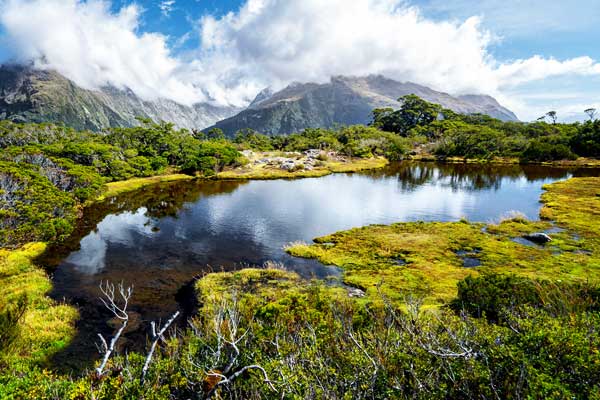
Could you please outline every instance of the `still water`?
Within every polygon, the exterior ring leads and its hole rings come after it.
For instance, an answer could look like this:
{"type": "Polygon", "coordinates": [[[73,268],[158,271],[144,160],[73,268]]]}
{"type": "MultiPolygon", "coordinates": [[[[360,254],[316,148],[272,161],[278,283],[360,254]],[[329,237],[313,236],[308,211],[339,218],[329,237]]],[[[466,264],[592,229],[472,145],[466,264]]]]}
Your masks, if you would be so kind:
{"type": "Polygon", "coordinates": [[[182,306],[182,287],[200,274],[214,270],[229,270],[247,265],[260,265],[269,260],[279,261],[304,276],[324,277],[339,274],[338,270],[310,260],[294,259],[283,252],[283,246],[294,241],[310,241],[316,237],[357,226],[419,220],[454,221],[464,217],[473,221],[493,221],[510,211],[518,211],[535,220],[538,216],[542,185],[574,176],[600,174],[598,170],[572,170],[534,166],[494,166],[422,163],[399,163],[382,170],[353,174],[337,174],[314,179],[237,182],[189,182],[158,185],[108,200],[87,210],[72,238],[64,245],[50,249],[43,260],[53,275],[54,287],[53,296],[79,305],[88,312],[97,306],[99,281],[123,282],[135,287],[132,307],[145,319],[165,316],[182,306]]]}

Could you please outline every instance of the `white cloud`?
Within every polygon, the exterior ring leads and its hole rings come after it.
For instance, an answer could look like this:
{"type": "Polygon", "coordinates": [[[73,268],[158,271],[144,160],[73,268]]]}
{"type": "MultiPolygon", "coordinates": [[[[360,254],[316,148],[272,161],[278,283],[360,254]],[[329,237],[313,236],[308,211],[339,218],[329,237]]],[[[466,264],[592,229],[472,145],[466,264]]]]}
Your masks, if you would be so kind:
{"type": "Polygon", "coordinates": [[[482,27],[480,17],[471,17],[458,21],[435,21],[423,17],[417,8],[407,6],[404,0],[247,0],[239,10],[220,17],[206,15],[197,23],[202,45],[197,50],[180,57],[173,57],[162,34],[139,32],[139,9],[135,6],[124,7],[117,13],[111,12],[108,4],[100,0],[4,0],[0,21],[21,59],[33,59],[39,67],[54,68],[85,87],[97,87],[108,83],[122,87],[127,86],[143,97],[166,97],[185,104],[210,98],[219,103],[244,105],[260,90],[267,86],[279,88],[293,81],[327,81],[331,75],[362,75],[378,73],[400,80],[410,80],[452,93],[486,93],[505,99],[504,93],[527,82],[565,75],[600,75],[600,65],[587,56],[562,61],[535,56],[528,59],[505,63],[498,62],[488,51],[495,37],[482,27]]]}
{"type": "Polygon", "coordinates": [[[164,16],[168,17],[173,10],[175,4],[175,0],[164,0],[159,4],[159,8],[164,16]]]}
{"type": "Polygon", "coordinates": [[[537,55],[525,60],[520,60],[507,64],[500,65],[497,69],[496,73],[499,83],[505,87],[514,86],[533,81],[544,79],[550,77],[571,74],[584,76],[591,75],[600,75],[600,65],[589,57],[579,57],[567,60],[562,62],[554,59],[545,59],[537,55]]]}
{"type": "Polygon", "coordinates": [[[96,88],[109,84],[119,87],[128,87],[144,98],[166,97],[185,104],[190,104],[204,99],[202,95],[193,85],[178,78],[178,71],[182,66],[179,60],[171,56],[164,36],[156,33],[138,33],[140,11],[136,5],[125,6],[117,13],[112,13],[108,3],[100,0],[79,1],[75,0],[7,0],[0,4],[0,22],[7,33],[17,58],[24,61],[33,60],[37,67],[55,69],[85,88],[96,88]]]}

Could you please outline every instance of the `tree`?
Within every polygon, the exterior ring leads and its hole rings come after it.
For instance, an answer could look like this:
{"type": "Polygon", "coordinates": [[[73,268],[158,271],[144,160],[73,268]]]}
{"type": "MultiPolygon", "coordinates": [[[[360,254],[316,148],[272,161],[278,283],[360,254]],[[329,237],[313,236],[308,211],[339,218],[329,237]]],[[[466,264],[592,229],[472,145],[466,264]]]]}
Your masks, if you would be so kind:
{"type": "Polygon", "coordinates": [[[384,131],[396,133],[406,136],[410,130],[416,127],[428,125],[438,119],[443,110],[441,106],[437,104],[430,103],[413,94],[401,96],[398,100],[403,105],[396,111],[390,108],[382,108],[373,110],[373,120],[371,125],[384,131]]]}
{"type": "Polygon", "coordinates": [[[211,128],[206,134],[206,138],[209,140],[220,140],[225,138],[225,135],[223,131],[219,128],[211,128]]]}
{"type": "Polygon", "coordinates": [[[556,124],[557,120],[557,112],[555,111],[550,111],[546,113],[546,116],[550,118],[551,119],[553,124],[556,124]]]}
{"type": "Polygon", "coordinates": [[[597,111],[596,108],[589,108],[583,111],[589,116],[589,117],[591,121],[593,121],[595,120],[595,116],[597,111]]]}

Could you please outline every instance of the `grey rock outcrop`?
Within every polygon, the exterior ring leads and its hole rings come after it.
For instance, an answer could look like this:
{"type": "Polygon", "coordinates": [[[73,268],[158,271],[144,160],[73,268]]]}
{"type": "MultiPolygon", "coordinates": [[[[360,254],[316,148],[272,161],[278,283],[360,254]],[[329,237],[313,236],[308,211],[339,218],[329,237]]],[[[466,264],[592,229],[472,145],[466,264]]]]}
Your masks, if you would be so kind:
{"type": "Polygon", "coordinates": [[[539,244],[544,244],[549,242],[552,241],[551,237],[545,233],[539,232],[537,233],[533,233],[524,235],[523,238],[524,238],[534,243],[539,244]]]}

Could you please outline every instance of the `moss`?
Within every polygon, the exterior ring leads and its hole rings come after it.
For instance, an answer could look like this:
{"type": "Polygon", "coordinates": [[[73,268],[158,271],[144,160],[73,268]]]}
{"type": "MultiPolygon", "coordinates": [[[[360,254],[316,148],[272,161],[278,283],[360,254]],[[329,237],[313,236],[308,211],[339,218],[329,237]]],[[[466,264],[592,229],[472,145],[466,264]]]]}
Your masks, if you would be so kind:
{"type": "Polygon", "coordinates": [[[95,201],[102,201],[107,198],[115,196],[124,193],[134,191],[153,184],[169,182],[196,179],[192,176],[183,174],[170,174],[164,175],[140,178],[134,178],[123,181],[112,182],[105,185],[106,189],[95,201]]]}
{"type": "Polygon", "coordinates": [[[553,226],[549,221],[531,222],[518,218],[504,221],[494,226],[464,221],[447,223],[435,222],[400,223],[387,226],[375,225],[341,232],[315,239],[315,244],[294,244],[285,249],[289,254],[300,257],[315,258],[325,264],[338,266],[344,269],[344,282],[367,290],[367,294],[376,299],[379,291],[396,300],[402,300],[406,295],[417,294],[425,297],[426,304],[437,305],[445,303],[456,296],[456,283],[470,274],[476,275],[482,272],[500,272],[551,280],[600,282],[600,227],[590,222],[600,220],[600,201],[595,195],[600,184],[600,178],[577,178],[547,186],[543,199],[546,204],[542,211],[542,216],[556,220],[566,231],[551,234],[553,241],[545,246],[527,246],[511,240],[529,233],[543,231],[553,226]],[[463,261],[458,252],[462,251],[472,254],[482,262],[480,267],[473,269],[463,267],[463,261]]]}
{"type": "Polygon", "coordinates": [[[0,249],[0,310],[25,295],[27,299],[27,306],[26,311],[18,326],[18,338],[11,346],[11,351],[7,352],[1,356],[0,364],[14,365],[15,363],[44,364],[49,357],[64,347],[75,334],[75,322],[78,316],[77,310],[70,306],[58,303],[46,296],[51,289],[51,283],[47,275],[34,264],[33,260],[44,252],[46,245],[42,243],[31,243],[16,250],[0,249]]]}
{"type": "Polygon", "coordinates": [[[600,198],[597,193],[600,187],[600,179],[593,177],[587,177],[585,178],[575,178],[544,186],[545,192],[541,198],[544,205],[540,214],[542,218],[555,221],[562,227],[572,230],[585,237],[593,240],[600,236],[600,224],[596,223],[600,220],[600,198]]]}

